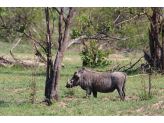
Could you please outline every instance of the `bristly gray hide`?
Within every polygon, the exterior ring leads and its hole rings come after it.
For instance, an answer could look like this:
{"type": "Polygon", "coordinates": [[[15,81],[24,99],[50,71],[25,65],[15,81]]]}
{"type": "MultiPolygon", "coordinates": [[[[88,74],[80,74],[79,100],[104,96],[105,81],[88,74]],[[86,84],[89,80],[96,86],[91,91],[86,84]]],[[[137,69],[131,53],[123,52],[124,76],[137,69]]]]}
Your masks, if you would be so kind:
{"type": "Polygon", "coordinates": [[[71,88],[79,85],[82,89],[86,90],[86,95],[90,96],[91,94],[91,92],[93,92],[93,96],[96,97],[97,97],[97,92],[107,93],[109,92],[113,92],[116,88],[120,96],[120,100],[124,100],[125,98],[125,88],[126,78],[126,74],[122,72],[102,73],[99,73],[82,68],[75,72],[71,80],[69,81],[67,80],[66,88],[71,88]]]}

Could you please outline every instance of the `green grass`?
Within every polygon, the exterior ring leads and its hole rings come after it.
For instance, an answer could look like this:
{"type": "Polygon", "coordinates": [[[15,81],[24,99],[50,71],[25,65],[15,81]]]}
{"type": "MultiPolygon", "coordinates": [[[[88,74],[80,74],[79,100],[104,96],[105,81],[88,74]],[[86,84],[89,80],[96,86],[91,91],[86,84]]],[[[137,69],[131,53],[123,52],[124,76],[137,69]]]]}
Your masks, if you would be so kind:
{"type": "MultiPolygon", "coordinates": [[[[115,115],[124,116],[126,115],[131,116],[139,116],[137,115],[143,116],[147,115],[151,116],[158,115],[164,115],[164,87],[163,76],[158,74],[156,75],[152,75],[151,79],[152,83],[152,92],[154,95],[152,99],[144,100],[140,98],[140,97],[144,91],[144,86],[148,93],[148,85],[149,81],[148,76],[144,76],[128,77],[126,83],[126,96],[125,101],[121,101],[117,91],[115,91],[112,93],[98,93],[98,97],[97,99],[92,96],[90,98],[86,97],[86,92],[79,87],[75,87],[71,89],[67,89],[65,86],[66,84],[67,78],[71,79],[75,71],[79,69],[82,65],[79,54],[68,52],[66,52],[63,62],[66,66],[66,68],[62,68],[61,73],[59,89],[59,103],[56,103],[48,107],[44,104],[39,102],[44,101],[44,93],[46,74],[46,67],[38,67],[36,75],[36,99],[35,104],[31,104],[30,95],[31,91],[30,89],[30,85],[33,81],[33,68],[15,66],[10,68],[6,68],[0,67],[0,116],[117,116],[115,115]]],[[[137,74],[137,71],[131,71],[126,75],[131,76],[137,74]]],[[[110,68],[96,68],[96,70],[102,70],[106,71],[110,68]]],[[[126,60],[125,64],[129,62],[126,60]]]]}

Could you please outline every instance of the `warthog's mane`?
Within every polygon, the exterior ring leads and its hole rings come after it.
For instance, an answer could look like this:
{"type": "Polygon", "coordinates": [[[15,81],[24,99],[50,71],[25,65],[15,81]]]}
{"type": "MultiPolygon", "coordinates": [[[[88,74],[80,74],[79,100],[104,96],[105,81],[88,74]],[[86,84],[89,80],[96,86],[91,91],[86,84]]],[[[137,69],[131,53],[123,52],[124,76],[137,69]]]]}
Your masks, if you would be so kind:
{"type": "MultiPolygon", "coordinates": [[[[87,86],[91,86],[92,82],[94,81],[95,82],[99,82],[100,79],[102,79],[102,74],[106,74],[105,73],[101,73],[93,71],[86,69],[84,69],[81,77],[80,78],[80,85],[84,87],[87,86]]],[[[80,68],[79,71],[81,70],[80,68]]]]}
{"type": "Polygon", "coordinates": [[[92,73],[101,74],[102,74],[102,73],[94,71],[88,69],[84,69],[84,71],[92,73]]]}

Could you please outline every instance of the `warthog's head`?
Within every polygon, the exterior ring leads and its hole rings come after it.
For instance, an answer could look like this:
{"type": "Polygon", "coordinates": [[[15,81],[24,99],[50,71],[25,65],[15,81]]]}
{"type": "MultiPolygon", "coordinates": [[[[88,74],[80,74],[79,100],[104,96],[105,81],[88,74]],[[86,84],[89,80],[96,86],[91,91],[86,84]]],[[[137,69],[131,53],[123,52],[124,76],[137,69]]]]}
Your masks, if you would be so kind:
{"type": "Polygon", "coordinates": [[[82,69],[81,69],[75,72],[74,75],[70,81],[67,79],[67,83],[66,86],[67,88],[71,88],[75,86],[78,86],[80,81],[79,81],[82,73],[83,73],[84,68],[82,69]]]}

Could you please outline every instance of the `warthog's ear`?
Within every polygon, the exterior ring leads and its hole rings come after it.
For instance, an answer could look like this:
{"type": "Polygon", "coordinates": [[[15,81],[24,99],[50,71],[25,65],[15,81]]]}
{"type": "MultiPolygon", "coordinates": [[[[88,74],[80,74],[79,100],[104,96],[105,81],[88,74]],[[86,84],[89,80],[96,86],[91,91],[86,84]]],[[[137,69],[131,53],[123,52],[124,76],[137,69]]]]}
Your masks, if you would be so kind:
{"type": "Polygon", "coordinates": [[[86,68],[82,68],[81,71],[81,73],[83,73],[85,69],[86,68]]]}
{"type": "Polygon", "coordinates": [[[82,73],[85,69],[86,68],[82,68],[82,73]]]}
{"type": "Polygon", "coordinates": [[[77,76],[78,76],[78,71],[75,71],[74,75],[77,76]]]}

